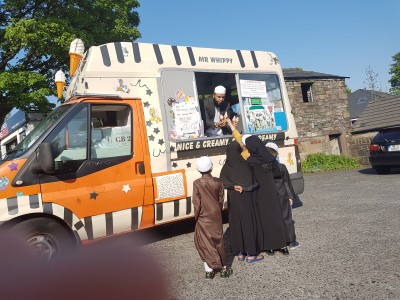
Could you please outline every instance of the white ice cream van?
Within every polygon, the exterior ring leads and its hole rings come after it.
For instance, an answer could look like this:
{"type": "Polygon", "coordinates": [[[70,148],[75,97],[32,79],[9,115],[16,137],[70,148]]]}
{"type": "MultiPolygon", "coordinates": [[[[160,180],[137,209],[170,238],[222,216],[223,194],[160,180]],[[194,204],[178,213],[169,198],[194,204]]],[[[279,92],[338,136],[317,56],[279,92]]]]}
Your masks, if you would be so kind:
{"type": "Polygon", "coordinates": [[[304,187],[297,144],[298,136],[279,61],[273,52],[216,49],[141,43],[116,42],[92,47],[83,53],[83,45],[77,54],[71,49],[71,79],[67,87],[61,88],[66,76],[58,72],[56,81],[66,101],[57,108],[0,163],[0,228],[22,233],[32,245],[43,250],[43,254],[50,257],[64,251],[71,245],[115,234],[148,227],[193,216],[192,182],[200,176],[195,167],[195,160],[204,154],[211,158],[214,166],[212,174],[218,177],[225,160],[226,146],[234,140],[232,135],[205,137],[202,113],[204,99],[212,96],[215,86],[222,85],[226,88],[226,98],[239,116],[239,131],[257,135],[264,141],[271,140],[278,144],[281,161],[288,167],[296,193],[300,194],[304,187]]]}

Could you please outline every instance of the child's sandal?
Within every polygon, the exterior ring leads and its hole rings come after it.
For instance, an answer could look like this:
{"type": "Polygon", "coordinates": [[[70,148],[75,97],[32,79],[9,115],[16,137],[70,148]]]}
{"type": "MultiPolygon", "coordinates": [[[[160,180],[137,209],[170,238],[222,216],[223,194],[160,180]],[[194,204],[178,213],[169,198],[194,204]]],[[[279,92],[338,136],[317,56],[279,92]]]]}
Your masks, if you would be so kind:
{"type": "Polygon", "coordinates": [[[209,272],[206,272],[206,279],[213,279],[215,275],[215,272],[213,271],[209,272]]]}
{"type": "Polygon", "coordinates": [[[221,270],[220,273],[220,277],[223,278],[228,278],[229,276],[228,271],[226,270],[221,270]]]}

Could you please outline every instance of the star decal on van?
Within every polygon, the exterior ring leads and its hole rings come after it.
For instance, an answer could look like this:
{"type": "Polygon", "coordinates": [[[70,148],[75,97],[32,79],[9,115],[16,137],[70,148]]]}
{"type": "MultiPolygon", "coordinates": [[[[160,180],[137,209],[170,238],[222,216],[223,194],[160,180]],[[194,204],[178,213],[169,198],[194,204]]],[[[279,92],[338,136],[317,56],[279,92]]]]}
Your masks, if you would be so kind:
{"type": "Polygon", "coordinates": [[[17,170],[18,164],[17,164],[13,162],[9,165],[8,166],[10,169],[10,171],[14,171],[17,170]]]}
{"type": "Polygon", "coordinates": [[[151,127],[152,126],[152,122],[150,121],[146,121],[146,126],[151,127]]]}
{"type": "Polygon", "coordinates": [[[158,144],[162,146],[164,144],[164,140],[163,139],[159,139],[159,140],[158,144]]]}
{"type": "Polygon", "coordinates": [[[128,191],[132,190],[131,189],[128,183],[127,185],[123,185],[122,191],[125,191],[123,192],[128,193],[128,191]]]}
{"type": "Polygon", "coordinates": [[[178,166],[176,162],[175,161],[172,165],[173,168],[176,168],[178,166]]]}
{"type": "Polygon", "coordinates": [[[187,168],[190,168],[192,164],[189,162],[186,164],[187,168]]]}
{"type": "Polygon", "coordinates": [[[156,129],[155,127],[153,132],[156,134],[157,134],[161,131],[157,128],[156,129]]]}
{"type": "Polygon", "coordinates": [[[90,199],[95,199],[96,201],[96,199],[99,194],[94,191],[91,193],[90,194],[90,199]]]}

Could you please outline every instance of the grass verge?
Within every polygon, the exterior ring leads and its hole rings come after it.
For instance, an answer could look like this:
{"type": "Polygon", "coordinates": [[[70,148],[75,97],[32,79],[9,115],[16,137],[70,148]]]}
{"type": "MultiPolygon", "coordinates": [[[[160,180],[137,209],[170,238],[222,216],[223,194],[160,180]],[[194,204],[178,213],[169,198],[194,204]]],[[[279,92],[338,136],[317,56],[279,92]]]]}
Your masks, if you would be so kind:
{"type": "Polygon", "coordinates": [[[337,170],[352,169],[361,167],[360,162],[359,164],[358,158],[349,156],[341,155],[331,155],[321,153],[313,154],[308,155],[306,159],[302,163],[302,173],[309,173],[320,172],[324,171],[337,170]]]}

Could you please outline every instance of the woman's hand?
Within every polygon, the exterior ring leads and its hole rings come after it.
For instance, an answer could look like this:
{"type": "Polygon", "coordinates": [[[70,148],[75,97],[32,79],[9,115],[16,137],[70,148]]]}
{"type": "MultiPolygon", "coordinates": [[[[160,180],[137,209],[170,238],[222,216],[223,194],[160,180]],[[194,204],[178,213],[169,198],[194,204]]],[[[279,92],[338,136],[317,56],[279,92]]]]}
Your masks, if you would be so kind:
{"type": "Polygon", "coordinates": [[[234,189],[240,193],[244,192],[243,191],[243,187],[239,185],[236,185],[235,184],[234,189]]]}
{"type": "Polygon", "coordinates": [[[235,129],[237,129],[238,125],[239,117],[235,116],[234,116],[232,120],[234,122],[232,122],[235,129]]]}

